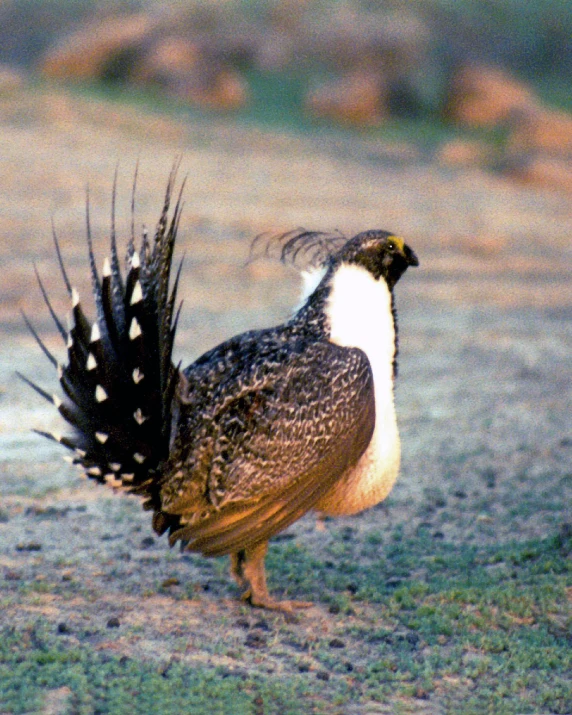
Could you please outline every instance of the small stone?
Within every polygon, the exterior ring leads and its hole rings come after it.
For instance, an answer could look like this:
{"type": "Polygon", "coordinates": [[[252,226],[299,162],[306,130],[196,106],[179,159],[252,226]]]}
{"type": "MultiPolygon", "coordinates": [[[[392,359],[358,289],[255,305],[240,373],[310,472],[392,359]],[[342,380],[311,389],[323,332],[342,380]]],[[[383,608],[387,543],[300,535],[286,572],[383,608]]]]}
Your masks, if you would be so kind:
{"type": "Polygon", "coordinates": [[[253,627],[267,632],[271,630],[271,628],[269,624],[265,620],[261,619],[255,623],[253,627]]]}
{"type": "Polygon", "coordinates": [[[248,633],[245,640],[245,646],[252,648],[264,648],[267,644],[267,638],[262,632],[253,631],[248,633]]]}
{"type": "Polygon", "coordinates": [[[57,633],[60,634],[67,634],[71,633],[71,631],[68,625],[64,622],[60,622],[57,627],[57,633]]]}
{"type": "Polygon", "coordinates": [[[406,636],[406,640],[410,645],[415,646],[417,645],[420,639],[419,635],[417,633],[413,632],[409,632],[406,636]]]}
{"type": "Polygon", "coordinates": [[[345,642],[340,639],[336,638],[333,638],[329,643],[330,648],[335,648],[339,649],[341,648],[345,648],[345,642]]]}
{"type": "Polygon", "coordinates": [[[441,531],[435,531],[432,535],[434,539],[444,539],[444,533],[441,531]]]}
{"type": "Polygon", "coordinates": [[[386,586],[389,588],[396,588],[402,584],[403,580],[403,579],[396,577],[390,577],[386,582],[386,586]]]}
{"type": "Polygon", "coordinates": [[[329,681],[330,677],[330,674],[325,671],[318,671],[316,674],[317,679],[319,679],[323,681],[329,681]]]}
{"type": "Polygon", "coordinates": [[[120,622],[118,618],[116,617],[111,617],[107,622],[107,628],[119,628],[120,626],[120,622]]]}
{"type": "Polygon", "coordinates": [[[358,586],[354,583],[349,583],[348,585],[347,583],[346,589],[353,595],[355,595],[356,594],[358,590],[358,586]]]}
{"type": "Polygon", "coordinates": [[[29,542],[27,543],[20,543],[16,545],[16,551],[28,551],[33,552],[42,550],[42,545],[36,542],[29,542]]]}
{"type": "Polygon", "coordinates": [[[162,587],[164,588],[168,588],[172,586],[175,586],[180,585],[180,580],[175,577],[171,577],[166,579],[162,582],[162,587]]]}
{"type": "Polygon", "coordinates": [[[236,622],[236,626],[237,626],[244,629],[249,629],[250,627],[250,623],[248,619],[244,618],[238,618],[236,622]]]}
{"type": "Polygon", "coordinates": [[[310,664],[303,662],[298,665],[298,671],[302,673],[309,672],[310,670],[310,664]]]}
{"type": "Polygon", "coordinates": [[[354,666],[353,665],[350,661],[346,661],[344,664],[344,667],[347,672],[351,672],[354,670],[354,666]]]}
{"type": "Polygon", "coordinates": [[[142,549],[146,549],[152,547],[155,543],[155,539],[152,537],[146,537],[141,541],[140,546],[142,549]]]}
{"type": "Polygon", "coordinates": [[[329,608],[328,609],[329,613],[335,615],[340,613],[340,606],[337,604],[330,604],[329,608]]]}
{"type": "Polygon", "coordinates": [[[351,527],[345,527],[342,531],[342,540],[347,542],[352,540],[354,533],[354,529],[351,527]]]}

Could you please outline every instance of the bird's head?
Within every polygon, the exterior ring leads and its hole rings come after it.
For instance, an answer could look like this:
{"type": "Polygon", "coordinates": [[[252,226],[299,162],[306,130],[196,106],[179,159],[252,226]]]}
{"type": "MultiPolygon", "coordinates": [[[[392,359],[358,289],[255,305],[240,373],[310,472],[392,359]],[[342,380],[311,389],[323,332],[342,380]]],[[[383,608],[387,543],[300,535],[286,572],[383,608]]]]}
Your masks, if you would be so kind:
{"type": "Polygon", "coordinates": [[[357,265],[367,270],[376,280],[383,277],[391,290],[409,266],[418,266],[419,262],[414,252],[406,245],[402,239],[388,232],[380,230],[370,230],[361,233],[352,238],[329,259],[334,270],[339,266],[343,264],[357,265]]]}

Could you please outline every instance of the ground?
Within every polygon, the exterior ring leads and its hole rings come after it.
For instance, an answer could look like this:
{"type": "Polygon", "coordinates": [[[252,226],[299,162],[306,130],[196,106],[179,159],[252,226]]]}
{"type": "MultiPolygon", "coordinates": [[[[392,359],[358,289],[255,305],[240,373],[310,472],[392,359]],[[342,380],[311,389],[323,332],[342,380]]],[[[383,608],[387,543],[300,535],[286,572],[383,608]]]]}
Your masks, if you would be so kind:
{"type": "Polygon", "coordinates": [[[381,713],[572,713],[571,404],[572,293],[570,283],[572,213],[567,197],[523,189],[480,171],[439,169],[423,147],[397,145],[345,133],[309,136],[233,124],[220,119],[177,116],[37,86],[0,99],[0,260],[2,267],[0,383],[0,713],[320,713],[358,715],[381,713]],[[400,334],[399,377],[396,398],[403,448],[401,479],[385,503],[358,516],[319,523],[311,514],[273,541],[267,563],[271,590],[276,596],[315,601],[315,606],[292,619],[241,605],[226,562],[178,552],[152,532],[150,520],[135,497],[121,496],[84,480],[61,459],[63,450],[29,430],[63,428],[54,410],[14,378],[18,369],[55,391],[56,376],[23,325],[18,309],[24,309],[62,360],[64,352],[34,282],[35,261],[62,315],[69,309],[52,249],[50,221],[53,217],[73,279],[83,297],[90,295],[82,227],[87,183],[98,254],[103,261],[114,170],[119,167],[118,228],[127,236],[132,173],[139,162],[136,225],[154,225],[169,168],[178,156],[187,179],[179,252],[186,255],[181,294],[185,302],[175,357],[187,362],[229,335],[284,320],[294,308],[301,283],[296,271],[271,260],[248,260],[253,236],[292,228],[339,229],[349,236],[368,228],[389,229],[404,237],[420,257],[421,268],[410,270],[396,289],[400,334]]]}

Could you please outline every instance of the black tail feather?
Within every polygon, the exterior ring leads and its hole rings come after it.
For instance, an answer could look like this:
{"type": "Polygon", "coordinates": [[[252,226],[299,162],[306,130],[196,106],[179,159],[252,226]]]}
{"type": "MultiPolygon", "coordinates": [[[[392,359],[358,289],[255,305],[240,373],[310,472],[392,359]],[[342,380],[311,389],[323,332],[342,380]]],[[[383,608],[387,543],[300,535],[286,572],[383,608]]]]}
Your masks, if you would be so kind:
{"type": "Polygon", "coordinates": [[[72,287],[67,275],[64,263],[62,257],[60,248],[59,243],[55,229],[54,223],[52,217],[52,235],[55,247],[59,265],[66,288],[69,295],[71,296],[72,292],[72,287]]]}
{"type": "Polygon", "coordinates": [[[35,383],[24,375],[18,371],[16,371],[16,375],[27,384],[35,391],[47,401],[53,403],[53,396],[48,393],[35,383]]]}
{"type": "Polygon", "coordinates": [[[46,356],[50,361],[54,367],[58,366],[57,360],[53,355],[48,349],[29,320],[25,313],[21,310],[21,314],[25,323],[27,327],[39,346],[46,356]]]}
{"type": "Polygon", "coordinates": [[[36,265],[34,264],[34,269],[38,284],[40,288],[44,301],[57,328],[65,343],[67,337],[67,332],[64,327],[61,321],[58,317],[53,308],[46,291],[40,276],[36,265]]]}
{"type": "Polygon", "coordinates": [[[72,300],[72,325],[68,333],[55,314],[44,286],[36,270],[41,292],[58,330],[67,341],[68,364],[61,367],[47,348],[26,316],[24,320],[43,352],[57,369],[63,392],[62,399],[51,395],[25,376],[19,376],[45,399],[52,402],[72,428],[72,436],[61,436],[38,430],[39,434],[56,441],[75,451],[74,461],[82,466],[88,477],[144,495],[149,507],[156,508],[161,464],[168,457],[171,425],[171,409],[180,370],[172,364],[172,351],[181,305],[175,310],[182,263],[178,266],[172,287],[170,283],[173,254],[182,208],[182,187],[172,211],[171,204],[178,166],[178,162],[170,174],[161,213],[152,244],[144,230],[140,253],[135,250],[134,224],[136,168],[131,203],[131,235],[127,245],[126,274],[123,278],[118,254],[115,219],[117,177],[115,173],[111,204],[110,259],[105,261],[101,277],[97,269],[92,236],[88,190],[86,204],[86,234],[92,285],[97,317],[92,325],[84,314],[79,298],[68,277],[55,229],[53,235],[58,262],[66,289],[72,300]]]}

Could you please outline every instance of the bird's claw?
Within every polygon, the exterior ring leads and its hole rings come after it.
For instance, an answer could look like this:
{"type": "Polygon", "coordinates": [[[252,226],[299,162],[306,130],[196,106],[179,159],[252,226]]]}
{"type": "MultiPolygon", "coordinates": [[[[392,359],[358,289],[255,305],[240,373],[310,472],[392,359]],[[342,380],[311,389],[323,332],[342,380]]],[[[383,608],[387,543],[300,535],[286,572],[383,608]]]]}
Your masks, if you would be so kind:
{"type": "Polygon", "coordinates": [[[291,615],[297,610],[313,607],[313,602],[292,600],[279,601],[272,598],[267,594],[253,594],[250,588],[242,595],[241,599],[247,602],[254,607],[277,611],[291,615]]]}

